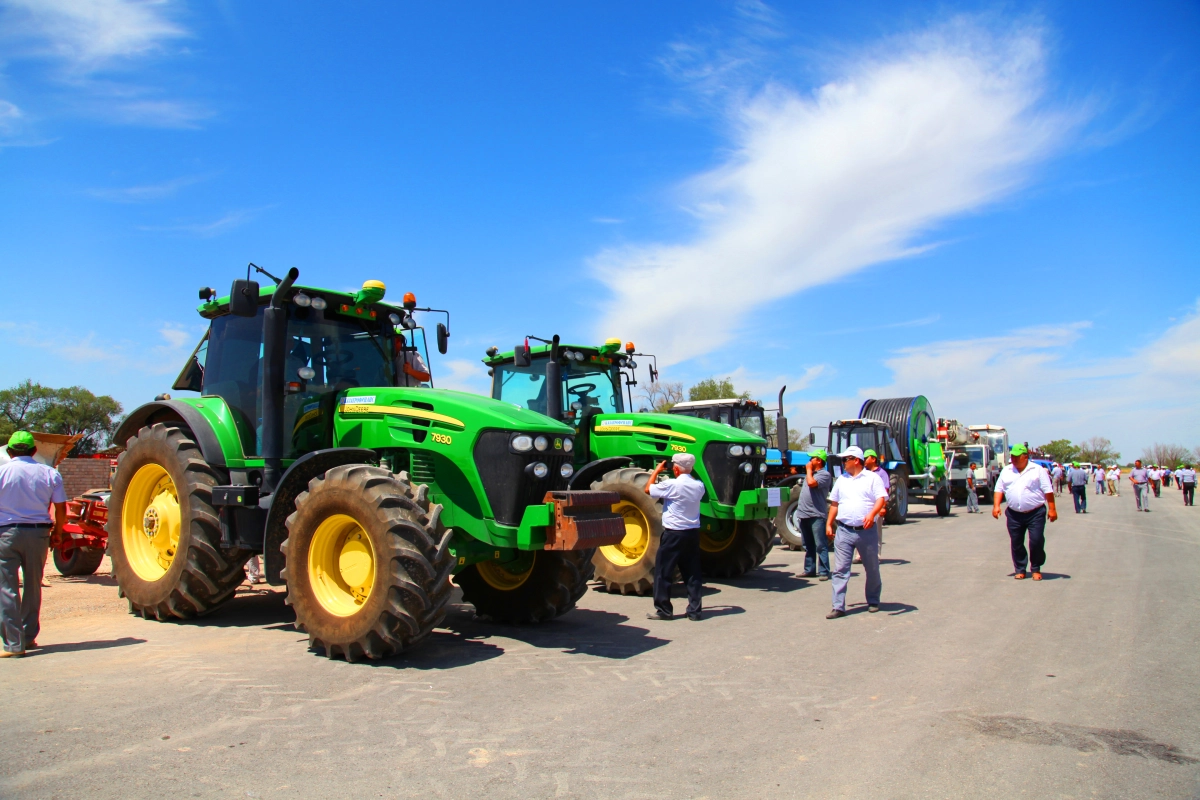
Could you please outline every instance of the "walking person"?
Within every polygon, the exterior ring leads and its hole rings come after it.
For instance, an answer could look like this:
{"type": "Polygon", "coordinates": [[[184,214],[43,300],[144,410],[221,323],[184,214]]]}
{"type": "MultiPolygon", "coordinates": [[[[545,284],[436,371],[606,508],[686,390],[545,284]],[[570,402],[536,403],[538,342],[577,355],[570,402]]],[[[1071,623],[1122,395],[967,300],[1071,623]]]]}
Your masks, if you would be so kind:
{"type": "Polygon", "coordinates": [[[0,635],[4,641],[0,657],[19,657],[36,647],[36,638],[40,631],[40,615],[42,579],[52,531],[55,538],[61,537],[66,514],[66,497],[61,476],[55,468],[35,462],[36,444],[30,432],[17,431],[8,440],[7,453],[11,460],[0,467],[0,635]],[[49,509],[54,504],[54,521],[50,520],[49,509]],[[23,577],[23,586],[19,585],[18,569],[23,577]]]}
{"type": "Polygon", "coordinates": [[[1118,465],[1112,465],[1106,473],[1106,479],[1109,495],[1114,497],[1119,496],[1119,483],[1121,476],[1121,472],[1118,465]]]}
{"type": "Polygon", "coordinates": [[[970,462],[968,466],[967,479],[967,513],[979,513],[980,509],[978,501],[978,492],[975,474],[977,467],[975,462],[970,462]]]}
{"type": "Polygon", "coordinates": [[[1182,467],[1177,470],[1175,475],[1178,486],[1182,493],[1185,506],[1193,506],[1196,483],[1196,472],[1190,463],[1185,463],[1182,467]]]}
{"type": "Polygon", "coordinates": [[[1170,488],[1172,482],[1173,472],[1168,466],[1162,468],[1162,484],[1164,488],[1170,488]]]}
{"type": "Polygon", "coordinates": [[[999,518],[1002,500],[1007,502],[1006,516],[1015,580],[1025,580],[1027,567],[1031,568],[1033,581],[1042,581],[1041,568],[1045,561],[1045,526],[1048,518],[1051,523],[1057,520],[1054,494],[1048,472],[1038,465],[1030,463],[1027,448],[1024,444],[1016,444],[1011,451],[1011,463],[1003,470],[997,483],[993,501],[993,518],[999,518]],[[1026,534],[1029,542],[1028,552],[1025,544],[1026,534]]]}
{"type": "Polygon", "coordinates": [[[1129,477],[1135,496],[1136,510],[1149,512],[1149,496],[1150,492],[1149,481],[1149,471],[1142,466],[1142,461],[1137,459],[1130,473],[1129,477]]]}
{"type": "Polygon", "coordinates": [[[1162,471],[1158,465],[1150,465],[1148,472],[1149,481],[1155,498],[1159,498],[1162,478],[1162,471]]]}
{"type": "MultiPolygon", "coordinates": [[[[864,453],[864,468],[879,476],[883,484],[885,492],[890,498],[891,479],[887,471],[881,465],[877,451],[868,448],[864,453]]],[[[881,558],[883,544],[882,531],[885,514],[881,513],[877,516],[876,523],[878,538],[877,552],[881,558]]],[[[854,563],[861,563],[861,558],[856,556],[854,563]]],[[[947,461],[947,474],[949,473],[950,457],[947,461]]]]}
{"type": "Polygon", "coordinates": [[[692,477],[696,457],[688,453],[676,453],[671,460],[674,478],[658,483],[654,482],[667,466],[667,461],[661,462],[651,474],[644,490],[649,496],[663,501],[662,530],[655,568],[653,591],[655,611],[646,615],[648,619],[670,620],[674,618],[670,592],[676,567],[681,572],[687,587],[688,596],[687,619],[694,621],[701,620],[703,583],[699,535],[700,517],[699,507],[705,493],[704,484],[692,477]]]}
{"type": "Polygon", "coordinates": [[[1056,493],[1061,493],[1064,485],[1064,471],[1062,466],[1056,462],[1055,462],[1051,471],[1051,475],[1056,493]]]}
{"type": "Polygon", "coordinates": [[[843,471],[834,484],[829,499],[829,507],[826,525],[826,537],[834,542],[835,564],[832,580],[832,610],[825,618],[834,619],[845,616],[845,597],[850,575],[853,554],[856,550],[861,557],[866,577],[866,599],[869,613],[878,612],[882,585],[879,568],[877,530],[874,523],[887,503],[887,493],[878,475],[864,468],[863,451],[856,446],[850,446],[841,453],[843,471]]]}
{"type": "Polygon", "coordinates": [[[1086,513],[1087,507],[1087,501],[1086,486],[1088,479],[1088,471],[1081,468],[1078,462],[1073,462],[1067,476],[1069,481],[1075,509],[1075,513],[1086,513]]]}
{"type": "Polygon", "coordinates": [[[805,552],[803,577],[817,577],[820,582],[830,580],[829,543],[824,530],[828,506],[827,498],[833,481],[831,473],[826,469],[827,453],[825,449],[817,449],[811,452],[804,479],[800,481],[800,496],[793,514],[801,531],[805,552]]]}
{"type": "Polygon", "coordinates": [[[1101,495],[1106,493],[1106,486],[1105,471],[1102,465],[1097,465],[1092,467],[1093,475],[1093,479],[1095,483],[1095,494],[1101,495]]]}

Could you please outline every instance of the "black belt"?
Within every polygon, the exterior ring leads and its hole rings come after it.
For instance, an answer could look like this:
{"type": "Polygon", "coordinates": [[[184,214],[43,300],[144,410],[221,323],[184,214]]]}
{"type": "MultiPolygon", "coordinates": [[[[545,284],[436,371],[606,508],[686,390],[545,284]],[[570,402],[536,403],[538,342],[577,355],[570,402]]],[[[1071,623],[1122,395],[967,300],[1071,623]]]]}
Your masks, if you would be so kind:
{"type": "Polygon", "coordinates": [[[853,531],[862,531],[868,529],[863,526],[855,526],[849,525],[841,522],[837,522],[839,526],[847,529],[853,531]]]}
{"type": "Polygon", "coordinates": [[[0,528],[21,528],[28,529],[51,528],[53,524],[48,522],[46,523],[8,523],[0,524],[0,528]]]}

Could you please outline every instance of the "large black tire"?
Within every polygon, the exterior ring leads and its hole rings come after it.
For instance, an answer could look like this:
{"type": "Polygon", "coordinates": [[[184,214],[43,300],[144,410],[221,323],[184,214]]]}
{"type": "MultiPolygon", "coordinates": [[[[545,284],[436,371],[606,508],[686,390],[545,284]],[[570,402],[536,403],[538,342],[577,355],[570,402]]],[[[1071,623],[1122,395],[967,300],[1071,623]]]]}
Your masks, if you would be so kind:
{"type": "Polygon", "coordinates": [[[65,551],[58,548],[53,549],[53,562],[59,573],[65,576],[78,576],[94,574],[104,558],[104,549],[89,547],[75,547],[65,551]]]}
{"type": "Polygon", "coordinates": [[[765,560],[773,545],[773,532],[768,520],[744,520],[734,522],[734,530],[731,536],[721,539],[715,539],[701,531],[701,561],[705,577],[732,578],[740,576],[760,566],[765,560]]]}
{"type": "Polygon", "coordinates": [[[572,610],[586,591],[588,582],[594,574],[593,549],[576,551],[535,551],[526,556],[532,563],[515,574],[493,561],[468,566],[456,575],[454,580],[461,587],[464,600],[474,606],[478,616],[497,622],[517,624],[545,622],[572,610]]]}
{"type": "Polygon", "coordinates": [[[161,620],[198,617],[209,612],[231,597],[244,578],[242,568],[251,553],[245,549],[221,549],[219,517],[212,505],[212,488],[226,479],[205,461],[197,445],[182,428],[157,422],[129,438],[119,460],[109,503],[108,548],[121,595],[129,601],[130,612],[161,620]],[[161,542],[164,534],[168,540],[157,569],[145,559],[146,542],[161,542]],[[147,477],[165,473],[171,488],[160,479],[153,489],[145,489],[147,477]],[[157,510],[171,506],[172,491],[178,518],[167,524],[168,515],[157,510]],[[178,541],[172,541],[168,531],[178,522],[178,541]],[[127,512],[130,516],[129,525],[124,525],[127,512]]]}
{"type": "Polygon", "coordinates": [[[886,523],[890,525],[899,525],[907,522],[907,517],[909,500],[908,495],[907,476],[900,473],[895,473],[889,476],[891,481],[888,500],[885,510],[884,518],[886,523]]]}
{"type": "Polygon", "coordinates": [[[296,497],[296,509],[287,519],[288,538],[280,546],[285,560],[281,574],[288,586],[287,601],[295,611],[297,628],[308,633],[310,648],[323,651],[330,659],[340,654],[350,662],[362,657],[378,659],[399,653],[424,639],[445,616],[452,589],[449,577],[455,563],[449,549],[452,534],[440,521],[442,506],[428,503],[426,485],[412,486],[406,473],[393,474],[386,469],[360,464],[337,466],[310,481],[307,490],[296,497]]]}
{"type": "Polygon", "coordinates": [[[591,489],[617,492],[622,499],[613,509],[625,518],[627,537],[621,544],[597,549],[593,558],[596,578],[603,582],[608,591],[624,594],[649,595],[653,588],[654,568],[662,530],[662,505],[645,493],[644,487],[650,475],[647,471],[633,466],[609,471],[598,481],[592,484],[591,489]]]}
{"type": "Polygon", "coordinates": [[[939,490],[935,498],[935,507],[938,516],[945,517],[949,515],[951,511],[951,503],[950,494],[948,490],[944,488],[939,490]]]}
{"type": "Polygon", "coordinates": [[[791,500],[786,504],[781,504],[777,512],[775,520],[775,530],[779,535],[782,545],[789,550],[799,551],[804,549],[803,537],[800,529],[796,527],[796,520],[793,515],[798,504],[799,484],[795,484],[792,488],[796,498],[791,500]]]}

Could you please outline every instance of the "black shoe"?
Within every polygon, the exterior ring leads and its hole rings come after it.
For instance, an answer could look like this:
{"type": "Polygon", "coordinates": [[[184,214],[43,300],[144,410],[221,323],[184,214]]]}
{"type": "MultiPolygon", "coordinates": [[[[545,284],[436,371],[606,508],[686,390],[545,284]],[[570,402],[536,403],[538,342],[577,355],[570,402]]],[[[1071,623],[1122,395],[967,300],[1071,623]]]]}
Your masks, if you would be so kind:
{"type": "Polygon", "coordinates": [[[878,605],[868,605],[868,613],[877,613],[880,609],[878,605]]]}
{"type": "Polygon", "coordinates": [[[839,610],[833,609],[830,613],[826,615],[826,619],[834,619],[846,616],[846,612],[843,610],[839,610]]]}
{"type": "Polygon", "coordinates": [[[694,614],[688,614],[686,618],[690,621],[700,621],[702,617],[700,613],[694,614]]]}
{"type": "Polygon", "coordinates": [[[817,577],[817,573],[813,572],[800,573],[800,577],[808,578],[817,577]]]}
{"type": "Polygon", "coordinates": [[[673,615],[667,615],[657,611],[655,612],[645,614],[647,619],[655,619],[660,620],[669,621],[673,619],[673,615]]]}
{"type": "Polygon", "coordinates": [[[822,575],[817,579],[820,581],[826,581],[830,580],[831,575],[822,575]]]}

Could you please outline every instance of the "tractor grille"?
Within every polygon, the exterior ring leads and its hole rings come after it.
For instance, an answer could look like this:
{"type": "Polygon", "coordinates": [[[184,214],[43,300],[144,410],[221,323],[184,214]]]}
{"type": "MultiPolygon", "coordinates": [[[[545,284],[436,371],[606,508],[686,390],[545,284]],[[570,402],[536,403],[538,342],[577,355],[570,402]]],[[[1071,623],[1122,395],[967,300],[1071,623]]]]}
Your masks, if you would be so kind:
{"type": "Polygon", "coordinates": [[[410,477],[415,484],[432,484],[436,482],[436,473],[434,455],[426,451],[415,450],[411,452],[410,477]]]}
{"type": "Polygon", "coordinates": [[[703,461],[718,502],[728,505],[735,504],[741,491],[763,487],[764,476],[758,471],[759,464],[765,460],[765,456],[744,456],[736,459],[728,455],[729,442],[710,442],[704,449],[703,461]],[[748,475],[740,469],[740,464],[749,461],[754,469],[748,475]]]}
{"type": "Polygon", "coordinates": [[[512,527],[518,525],[526,507],[531,504],[544,502],[546,492],[567,489],[567,480],[560,476],[561,465],[570,461],[568,454],[531,451],[521,454],[510,452],[509,443],[513,431],[484,431],[476,443],[473,454],[495,521],[512,527]],[[539,480],[525,473],[525,466],[538,461],[545,463],[549,470],[547,478],[539,480]]]}

